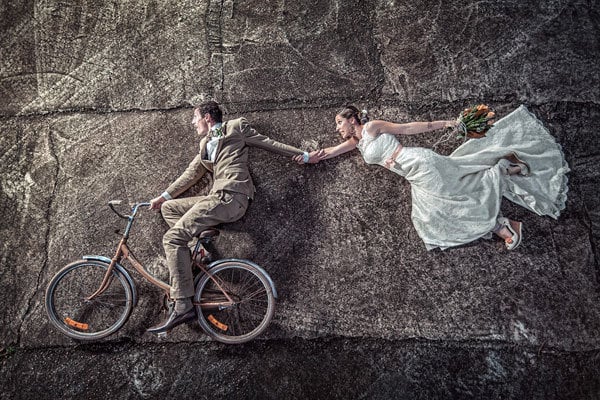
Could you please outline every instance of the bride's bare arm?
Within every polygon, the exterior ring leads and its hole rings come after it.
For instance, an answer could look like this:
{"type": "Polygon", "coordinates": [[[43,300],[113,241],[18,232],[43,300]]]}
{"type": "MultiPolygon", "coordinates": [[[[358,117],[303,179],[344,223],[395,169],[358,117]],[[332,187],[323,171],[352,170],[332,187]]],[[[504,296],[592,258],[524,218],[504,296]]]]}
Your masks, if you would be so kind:
{"type": "Polygon", "coordinates": [[[351,138],[347,140],[336,146],[325,148],[321,150],[322,154],[321,159],[327,159],[332,158],[355,149],[359,141],[355,138],[351,138]]]}
{"type": "MultiPolygon", "coordinates": [[[[356,148],[358,141],[356,138],[351,138],[340,144],[339,145],[322,149],[313,151],[309,155],[309,159],[308,163],[312,164],[317,163],[322,160],[332,158],[339,155],[350,151],[356,148]]],[[[293,159],[300,164],[304,163],[302,159],[302,155],[293,157],[293,159]]]]}
{"type": "Polygon", "coordinates": [[[391,122],[380,120],[369,121],[365,126],[365,129],[368,134],[375,137],[382,133],[387,133],[397,135],[413,135],[432,131],[448,127],[455,127],[457,123],[453,120],[443,120],[428,122],[393,123],[391,122]]]}

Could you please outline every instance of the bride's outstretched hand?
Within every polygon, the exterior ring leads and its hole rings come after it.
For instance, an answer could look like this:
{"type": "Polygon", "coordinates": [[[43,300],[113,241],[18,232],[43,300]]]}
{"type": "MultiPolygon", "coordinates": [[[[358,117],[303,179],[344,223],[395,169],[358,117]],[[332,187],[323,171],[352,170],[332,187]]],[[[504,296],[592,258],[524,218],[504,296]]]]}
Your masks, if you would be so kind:
{"type": "MultiPolygon", "coordinates": [[[[311,164],[315,164],[317,163],[325,158],[325,151],[322,149],[318,150],[316,150],[309,153],[309,158],[307,162],[305,162],[311,164]]],[[[297,162],[299,164],[305,164],[304,160],[303,155],[298,155],[293,157],[293,160],[297,162]]]]}
{"type": "Polygon", "coordinates": [[[445,122],[445,128],[456,128],[458,126],[459,122],[456,120],[450,120],[445,122]]]}
{"type": "Polygon", "coordinates": [[[324,149],[319,149],[309,153],[309,159],[308,163],[314,164],[317,163],[322,160],[325,159],[326,154],[324,149]]]}

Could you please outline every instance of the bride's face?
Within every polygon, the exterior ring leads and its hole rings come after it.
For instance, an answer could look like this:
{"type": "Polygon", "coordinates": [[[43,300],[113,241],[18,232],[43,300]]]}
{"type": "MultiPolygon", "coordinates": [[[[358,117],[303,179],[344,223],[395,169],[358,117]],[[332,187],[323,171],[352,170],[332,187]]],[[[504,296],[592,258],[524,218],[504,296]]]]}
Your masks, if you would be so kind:
{"type": "Polygon", "coordinates": [[[351,123],[349,119],[344,118],[337,114],[336,119],[336,128],[337,132],[341,135],[343,139],[347,140],[355,136],[356,132],[355,126],[351,123]]]}

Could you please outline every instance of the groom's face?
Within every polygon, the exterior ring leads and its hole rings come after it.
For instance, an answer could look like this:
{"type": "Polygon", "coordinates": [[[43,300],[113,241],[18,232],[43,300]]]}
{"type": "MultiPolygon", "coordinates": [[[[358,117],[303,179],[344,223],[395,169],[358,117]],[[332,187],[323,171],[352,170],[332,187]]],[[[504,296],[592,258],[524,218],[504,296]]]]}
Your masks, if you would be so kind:
{"type": "Polygon", "coordinates": [[[336,118],[336,129],[342,138],[346,140],[351,138],[356,134],[356,130],[353,124],[351,124],[350,120],[337,115],[336,118]]]}
{"type": "Polygon", "coordinates": [[[199,109],[195,109],[192,124],[196,129],[198,135],[202,137],[206,135],[207,134],[209,129],[206,116],[202,116],[199,109]]]}

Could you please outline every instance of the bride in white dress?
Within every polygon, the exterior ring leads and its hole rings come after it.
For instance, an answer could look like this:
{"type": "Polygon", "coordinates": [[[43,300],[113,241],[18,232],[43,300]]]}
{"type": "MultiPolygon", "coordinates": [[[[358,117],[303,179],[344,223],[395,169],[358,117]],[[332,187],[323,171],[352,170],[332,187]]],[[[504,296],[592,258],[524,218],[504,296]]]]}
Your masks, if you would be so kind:
{"type": "Polygon", "coordinates": [[[402,146],[397,137],[403,135],[412,135],[457,125],[456,121],[393,123],[381,120],[367,121],[354,106],[349,106],[336,115],[337,130],[345,141],[341,144],[311,153],[311,162],[328,159],[358,148],[366,163],[381,165],[402,176],[411,183],[412,203],[412,220],[416,230],[428,250],[462,245],[494,233],[504,240],[507,249],[514,250],[522,241],[522,223],[505,218],[499,214],[502,196],[538,214],[557,218],[565,205],[567,194],[567,174],[569,170],[560,146],[538,119],[523,106],[496,122],[484,138],[468,140],[447,157],[425,148],[402,146]]]}

